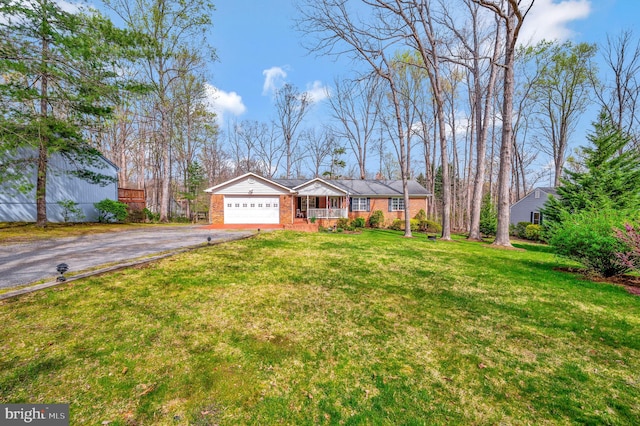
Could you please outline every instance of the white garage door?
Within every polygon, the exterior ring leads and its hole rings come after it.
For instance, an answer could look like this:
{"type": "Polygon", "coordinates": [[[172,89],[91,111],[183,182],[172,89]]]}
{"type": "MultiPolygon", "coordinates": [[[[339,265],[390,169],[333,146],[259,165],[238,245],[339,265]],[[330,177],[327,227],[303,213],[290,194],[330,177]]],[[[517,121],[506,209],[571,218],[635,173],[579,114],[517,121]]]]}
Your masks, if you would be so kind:
{"type": "Polygon", "coordinates": [[[225,196],[224,207],[224,224],[279,224],[279,197],[251,196],[252,197],[242,196],[225,196]]]}

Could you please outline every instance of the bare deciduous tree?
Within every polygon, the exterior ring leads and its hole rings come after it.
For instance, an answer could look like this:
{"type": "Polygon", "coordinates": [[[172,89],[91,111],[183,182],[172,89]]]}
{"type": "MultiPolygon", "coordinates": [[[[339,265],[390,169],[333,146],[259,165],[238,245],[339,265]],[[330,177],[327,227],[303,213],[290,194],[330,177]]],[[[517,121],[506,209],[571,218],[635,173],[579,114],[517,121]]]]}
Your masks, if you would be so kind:
{"type": "Polygon", "coordinates": [[[298,162],[299,159],[294,158],[295,153],[298,152],[297,145],[296,133],[300,124],[309,111],[312,101],[310,95],[305,92],[299,92],[297,88],[290,84],[286,84],[275,92],[275,106],[278,119],[278,123],[284,143],[286,163],[286,178],[291,178],[293,163],[298,162]]]}
{"type": "Polygon", "coordinates": [[[366,179],[366,162],[371,143],[373,139],[380,108],[380,98],[382,94],[378,78],[367,78],[363,80],[341,81],[336,79],[334,85],[335,89],[329,100],[333,114],[333,118],[337,120],[340,125],[333,130],[336,136],[346,140],[350,149],[354,156],[358,166],[360,179],[366,179]]]}
{"type": "Polygon", "coordinates": [[[601,105],[619,129],[630,136],[637,146],[640,141],[640,137],[638,127],[640,123],[640,115],[637,111],[640,107],[640,56],[640,41],[636,38],[631,30],[621,31],[617,36],[607,36],[607,41],[601,48],[606,70],[601,85],[594,81],[596,95],[601,105]]]}
{"type": "Polygon", "coordinates": [[[401,170],[405,207],[405,237],[411,237],[407,177],[408,165],[406,159],[406,143],[399,101],[399,91],[395,82],[391,62],[386,53],[387,49],[401,39],[393,27],[386,24],[385,11],[366,1],[364,3],[375,7],[369,9],[370,15],[368,20],[362,20],[361,15],[353,13],[349,8],[348,2],[341,0],[303,0],[303,6],[299,7],[300,17],[297,28],[307,35],[315,38],[308,47],[312,51],[336,54],[349,54],[356,59],[365,62],[373,72],[377,76],[387,83],[389,92],[388,97],[394,111],[400,155],[399,161],[401,170]]]}
{"type": "Polygon", "coordinates": [[[496,236],[493,245],[511,247],[509,234],[510,214],[510,189],[512,150],[512,126],[514,83],[514,65],[518,36],[527,15],[536,0],[507,0],[506,11],[502,1],[482,0],[472,0],[476,3],[494,12],[503,22],[505,30],[505,42],[503,94],[502,115],[502,140],[500,146],[500,165],[498,175],[498,222],[496,236]]]}

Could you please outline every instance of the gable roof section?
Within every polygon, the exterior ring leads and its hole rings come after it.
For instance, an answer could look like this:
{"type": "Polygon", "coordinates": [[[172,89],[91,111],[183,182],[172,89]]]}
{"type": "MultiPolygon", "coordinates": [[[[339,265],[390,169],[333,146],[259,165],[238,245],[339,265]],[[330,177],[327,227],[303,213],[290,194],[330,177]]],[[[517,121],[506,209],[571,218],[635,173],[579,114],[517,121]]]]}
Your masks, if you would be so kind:
{"type": "Polygon", "coordinates": [[[264,194],[268,193],[272,194],[276,193],[281,194],[292,194],[296,192],[291,189],[276,182],[250,172],[217,185],[204,190],[204,192],[223,194],[245,194],[249,193],[264,194]]]}
{"type": "MultiPolygon", "coordinates": [[[[555,187],[537,187],[532,190],[526,195],[516,202],[510,206],[510,210],[512,208],[521,202],[529,198],[529,197],[534,195],[536,190],[539,190],[548,195],[552,195],[553,197],[558,198],[559,198],[557,191],[555,187]]],[[[540,201],[541,199],[544,205],[544,203],[548,198],[548,196],[546,197],[540,197],[540,201]]]]}
{"type": "Polygon", "coordinates": [[[297,192],[302,195],[306,194],[310,195],[314,193],[322,192],[322,195],[346,195],[347,191],[320,178],[315,178],[293,188],[297,192]]]}

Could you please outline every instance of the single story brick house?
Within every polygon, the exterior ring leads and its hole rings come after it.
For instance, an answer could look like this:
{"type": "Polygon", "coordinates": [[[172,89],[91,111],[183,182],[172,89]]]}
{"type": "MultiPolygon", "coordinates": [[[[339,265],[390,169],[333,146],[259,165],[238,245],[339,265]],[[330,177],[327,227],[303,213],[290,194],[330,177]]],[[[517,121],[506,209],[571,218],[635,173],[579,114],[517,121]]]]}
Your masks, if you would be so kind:
{"type": "Polygon", "coordinates": [[[541,210],[550,196],[557,198],[558,195],[555,187],[537,187],[524,197],[515,203],[510,208],[510,223],[514,225],[520,222],[528,222],[534,224],[541,224],[543,220],[541,210]]]}
{"type": "MultiPolygon", "coordinates": [[[[289,225],[295,222],[315,218],[325,226],[341,218],[353,219],[357,217],[368,219],[373,211],[379,210],[383,211],[386,223],[404,217],[404,201],[401,180],[327,180],[319,178],[309,179],[268,179],[252,173],[248,173],[204,190],[211,194],[209,218],[211,224],[265,224],[289,225]]],[[[427,202],[431,193],[415,181],[409,181],[409,208],[411,217],[415,216],[421,209],[427,210],[427,202]]]]}

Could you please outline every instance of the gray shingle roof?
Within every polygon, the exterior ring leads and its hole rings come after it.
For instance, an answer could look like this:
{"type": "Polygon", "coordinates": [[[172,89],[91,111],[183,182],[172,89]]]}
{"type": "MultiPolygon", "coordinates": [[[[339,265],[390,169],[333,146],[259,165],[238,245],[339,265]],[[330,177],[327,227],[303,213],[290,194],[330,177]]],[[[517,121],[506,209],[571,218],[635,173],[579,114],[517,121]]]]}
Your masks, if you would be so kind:
{"type": "MultiPolygon", "coordinates": [[[[339,179],[335,180],[327,180],[326,182],[345,190],[352,196],[401,196],[403,193],[401,180],[367,180],[345,179],[339,179]]],[[[431,195],[429,191],[423,187],[416,181],[408,181],[409,195],[425,197],[431,195]]],[[[303,179],[274,179],[273,181],[281,185],[292,189],[301,185],[311,180],[303,179]]]]}

